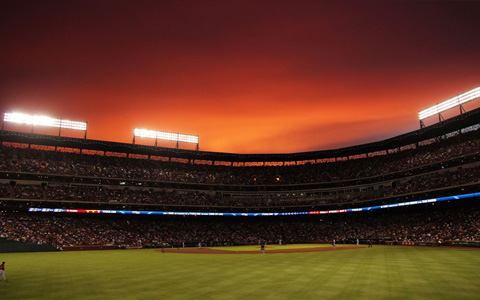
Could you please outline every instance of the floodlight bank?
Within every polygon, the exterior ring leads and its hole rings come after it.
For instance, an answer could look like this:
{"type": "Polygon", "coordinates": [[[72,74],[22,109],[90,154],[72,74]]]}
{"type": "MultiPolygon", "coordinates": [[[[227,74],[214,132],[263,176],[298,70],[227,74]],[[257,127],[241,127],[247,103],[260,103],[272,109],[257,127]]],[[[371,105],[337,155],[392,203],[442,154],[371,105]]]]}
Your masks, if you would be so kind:
{"type": "Polygon", "coordinates": [[[20,113],[4,113],[4,122],[8,122],[20,124],[25,124],[35,126],[42,126],[77,130],[86,131],[87,127],[87,123],[85,122],[56,119],[45,116],[31,115],[20,113]]]}
{"type": "Polygon", "coordinates": [[[467,92],[435,105],[419,112],[419,119],[422,120],[448,110],[452,108],[463,104],[476,99],[480,97],[480,87],[471,90],[467,92]]]}
{"type": "Polygon", "coordinates": [[[170,141],[182,142],[193,143],[198,144],[199,140],[198,136],[175,133],[157,131],[151,130],[134,128],[134,136],[137,137],[141,137],[148,138],[165,140],[170,141]]]}

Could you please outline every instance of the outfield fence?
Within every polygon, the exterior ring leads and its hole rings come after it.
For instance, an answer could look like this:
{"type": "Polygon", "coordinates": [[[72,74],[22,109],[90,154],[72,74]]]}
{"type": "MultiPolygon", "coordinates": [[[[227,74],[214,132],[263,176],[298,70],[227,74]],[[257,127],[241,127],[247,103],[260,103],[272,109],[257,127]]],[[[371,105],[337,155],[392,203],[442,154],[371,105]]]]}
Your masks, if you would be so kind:
{"type": "Polygon", "coordinates": [[[20,242],[9,240],[4,238],[0,238],[0,253],[15,252],[39,252],[54,251],[58,251],[59,250],[54,247],[49,245],[40,245],[29,243],[20,242]]]}

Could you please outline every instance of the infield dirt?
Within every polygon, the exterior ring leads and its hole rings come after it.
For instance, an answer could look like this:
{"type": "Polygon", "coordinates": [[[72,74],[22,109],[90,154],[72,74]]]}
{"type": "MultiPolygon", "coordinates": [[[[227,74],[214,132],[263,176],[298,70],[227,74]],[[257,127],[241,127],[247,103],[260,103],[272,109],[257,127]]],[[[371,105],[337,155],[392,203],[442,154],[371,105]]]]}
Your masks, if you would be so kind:
{"type": "MultiPolygon", "coordinates": [[[[165,253],[177,253],[200,254],[262,254],[261,250],[255,251],[235,251],[215,249],[206,247],[202,248],[165,248],[165,253]]],[[[292,253],[307,252],[330,251],[339,251],[344,250],[361,249],[365,247],[338,247],[334,250],[333,247],[315,247],[313,248],[307,248],[285,249],[266,249],[265,254],[282,253],[292,253]]],[[[162,250],[155,250],[160,252],[162,250]]]]}

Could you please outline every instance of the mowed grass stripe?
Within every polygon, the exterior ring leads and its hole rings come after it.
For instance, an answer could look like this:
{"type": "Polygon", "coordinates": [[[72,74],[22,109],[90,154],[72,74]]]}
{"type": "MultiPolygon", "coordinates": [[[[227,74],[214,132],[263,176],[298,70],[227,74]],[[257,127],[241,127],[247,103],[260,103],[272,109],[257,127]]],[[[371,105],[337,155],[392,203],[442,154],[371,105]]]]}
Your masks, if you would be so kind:
{"type": "Polygon", "coordinates": [[[9,282],[0,282],[1,299],[248,299],[260,297],[264,299],[416,299],[475,299],[480,293],[480,251],[467,249],[439,249],[435,248],[375,246],[371,249],[366,248],[350,250],[297,253],[261,254],[256,255],[246,254],[225,255],[160,253],[153,250],[142,250],[36,253],[13,253],[1,254],[0,258],[6,261],[6,272],[9,282]]]}

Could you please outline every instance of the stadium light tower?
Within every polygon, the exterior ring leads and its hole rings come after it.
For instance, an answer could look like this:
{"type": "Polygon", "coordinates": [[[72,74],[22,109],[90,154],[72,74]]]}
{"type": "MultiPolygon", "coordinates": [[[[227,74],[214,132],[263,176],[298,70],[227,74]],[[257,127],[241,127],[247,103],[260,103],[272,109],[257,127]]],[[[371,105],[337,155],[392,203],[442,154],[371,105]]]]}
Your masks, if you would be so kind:
{"type": "Polygon", "coordinates": [[[460,110],[460,114],[464,113],[465,111],[462,104],[472,101],[480,97],[480,87],[476,88],[462,94],[437,104],[429,108],[423,110],[419,112],[419,116],[420,124],[421,128],[425,127],[423,120],[430,117],[438,114],[439,122],[443,121],[443,117],[442,117],[441,113],[457,106],[459,106],[460,110]]]}
{"type": "Polygon", "coordinates": [[[199,138],[198,136],[175,133],[164,132],[151,130],[134,128],[133,144],[135,144],[135,137],[151,138],[155,140],[155,147],[157,146],[157,142],[160,138],[160,140],[175,141],[177,150],[179,147],[179,142],[193,143],[196,144],[197,151],[199,148],[199,138]]]}
{"type": "Polygon", "coordinates": [[[85,132],[84,137],[86,140],[87,132],[87,122],[73,121],[60,119],[56,119],[45,116],[31,115],[20,113],[9,113],[5,112],[2,125],[2,131],[4,130],[4,126],[5,122],[15,123],[20,124],[31,125],[31,133],[33,134],[34,127],[37,126],[51,127],[58,128],[59,130],[58,136],[61,136],[61,129],[68,129],[84,131],[85,132]]]}

